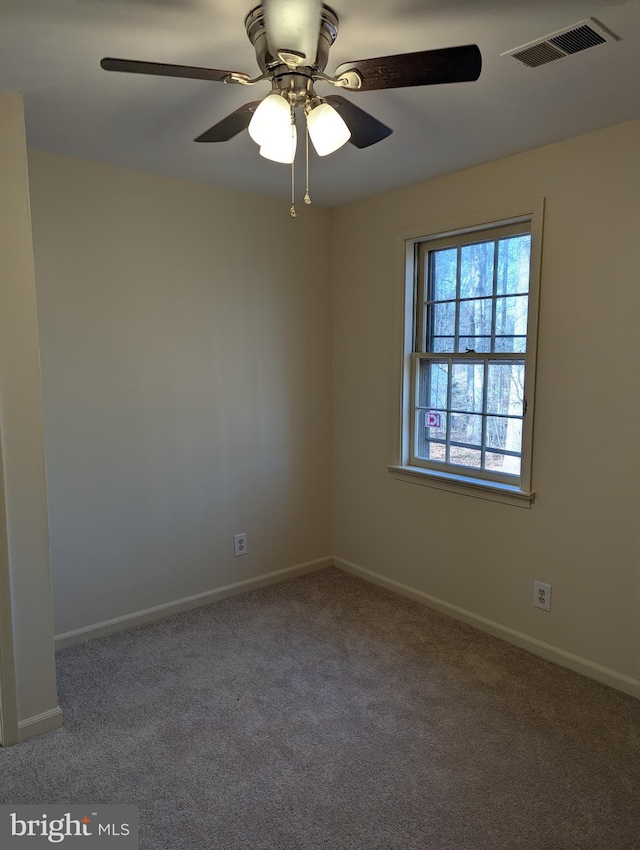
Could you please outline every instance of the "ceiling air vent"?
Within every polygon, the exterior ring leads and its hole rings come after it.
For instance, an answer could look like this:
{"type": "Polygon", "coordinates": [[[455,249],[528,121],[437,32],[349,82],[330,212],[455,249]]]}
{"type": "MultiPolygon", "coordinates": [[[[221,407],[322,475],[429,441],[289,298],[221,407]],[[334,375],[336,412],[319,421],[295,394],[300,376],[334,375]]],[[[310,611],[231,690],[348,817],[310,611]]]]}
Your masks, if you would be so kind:
{"type": "Polygon", "coordinates": [[[620,39],[592,17],[539,39],[505,52],[501,56],[511,56],[519,62],[529,68],[535,68],[600,45],[620,39]]]}

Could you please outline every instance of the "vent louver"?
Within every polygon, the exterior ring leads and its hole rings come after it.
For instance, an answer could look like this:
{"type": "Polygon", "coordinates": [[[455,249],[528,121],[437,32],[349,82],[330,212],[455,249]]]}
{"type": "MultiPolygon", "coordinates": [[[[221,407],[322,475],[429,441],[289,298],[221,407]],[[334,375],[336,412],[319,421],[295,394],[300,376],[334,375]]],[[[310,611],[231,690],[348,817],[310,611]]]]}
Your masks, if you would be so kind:
{"type": "Polygon", "coordinates": [[[620,39],[594,19],[590,18],[536,40],[500,54],[504,56],[511,56],[519,62],[529,68],[536,68],[603,44],[616,41],[620,39]]]}

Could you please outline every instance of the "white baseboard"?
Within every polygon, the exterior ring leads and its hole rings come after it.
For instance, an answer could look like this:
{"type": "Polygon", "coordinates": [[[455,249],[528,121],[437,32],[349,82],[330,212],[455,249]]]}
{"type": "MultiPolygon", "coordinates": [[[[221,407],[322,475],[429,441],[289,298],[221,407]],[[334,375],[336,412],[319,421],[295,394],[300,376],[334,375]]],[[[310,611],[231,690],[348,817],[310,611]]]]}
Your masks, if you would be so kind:
{"type": "Polygon", "coordinates": [[[443,614],[454,618],[562,666],[596,680],[640,699],[640,681],[549,644],[478,615],[474,613],[374,572],[339,557],[333,557],[334,566],[358,577],[425,605],[443,614]]]}
{"type": "Polygon", "coordinates": [[[160,605],[74,630],[55,636],[55,649],[59,650],[100,637],[171,616],[196,607],[204,606],[223,599],[323,569],[333,564],[333,558],[328,556],[319,559],[269,573],[160,605]]]}
{"type": "Polygon", "coordinates": [[[60,707],[56,708],[35,716],[19,721],[19,741],[22,742],[30,738],[58,728],[63,725],[63,716],[60,707]]]}

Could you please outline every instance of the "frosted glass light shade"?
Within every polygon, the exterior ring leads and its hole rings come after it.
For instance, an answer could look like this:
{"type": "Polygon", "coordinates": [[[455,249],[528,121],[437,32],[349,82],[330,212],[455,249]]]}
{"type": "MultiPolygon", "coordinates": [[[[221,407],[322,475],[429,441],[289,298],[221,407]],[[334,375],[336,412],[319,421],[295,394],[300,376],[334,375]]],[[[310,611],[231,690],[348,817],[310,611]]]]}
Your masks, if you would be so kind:
{"type": "Polygon", "coordinates": [[[297,131],[294,124],[289,123],[286,132],[271,135],[260,147],[260,155],[273,161],[286,164],[290,164],[294,161],[297,144],[297,131]]]}
{"type": "Polygon", "coordinates": [[[315,149],[319,156],[325,156],[335,151],[347,142],[351,138],[351,133],[345,122],[338,113],[330,104],[323,102],[307,113],[307,123],[310,137],[315,149]]]}
{"type": "Polygon", "coordinates": [[[248,127],[249,136],[260,146],[272,138],[274,134],[284,134],[291,123],[291,108],[288,102],[280,95],[272,93],[266,96],[257,108],[248,127]]]}

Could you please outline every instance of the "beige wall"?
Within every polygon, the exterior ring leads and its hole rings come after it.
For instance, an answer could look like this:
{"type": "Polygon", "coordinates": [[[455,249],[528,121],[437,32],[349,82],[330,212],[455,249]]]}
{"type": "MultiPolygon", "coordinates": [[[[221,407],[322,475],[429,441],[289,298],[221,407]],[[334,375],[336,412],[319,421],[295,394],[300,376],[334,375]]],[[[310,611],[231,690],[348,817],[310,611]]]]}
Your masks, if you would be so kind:
{"type": "Polygon", "coordinates": [[[29,152],[35,259],[43,370],[43,388],[56,634],[60,634],[331,554],[330,481],[330,306],[327,279],[317,248],[326,244],[329,212],[306,207],[293,222],[288,217],[288,203],[36,151],[29,152]],[[234,560],[232,535],[247,531],[249,554],[234,560]]]}
{"type": "Polygon", "coordinates": [[[25,721],[49,713],[57,714],[49,567],[49,549],[37,322],[23,110],[21,95],[0,91],[0,417],[6,511],[7,550],[11,589],[17,689],[18,720],[25,721]]]}
{"type": "Polygon", "coordinates": [[[633,679],[639,677],[640,569],[636,528],[639,503],[640,389],[637,372],[640,357],[640,289],[636,256],[640,226],[640,122],[632,122],[340,208],[333,215],[334,553],[350,562],[633,679]],[[546,197],[540,312],[533,473],[536,502],[529,510],[393,480],[385,465],[398,461],[395,453],[400,375],[398,232],[402,229],[541,197],[546,197]],[[532,607],[532,583],[536,578],[553,584],[553,610],[549,614],[532,607]]]}

